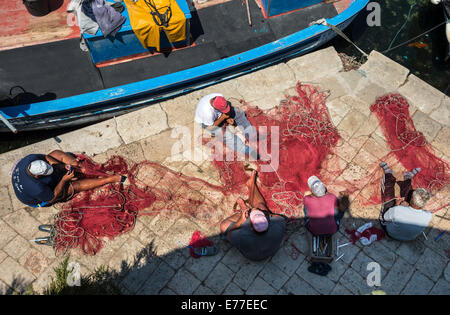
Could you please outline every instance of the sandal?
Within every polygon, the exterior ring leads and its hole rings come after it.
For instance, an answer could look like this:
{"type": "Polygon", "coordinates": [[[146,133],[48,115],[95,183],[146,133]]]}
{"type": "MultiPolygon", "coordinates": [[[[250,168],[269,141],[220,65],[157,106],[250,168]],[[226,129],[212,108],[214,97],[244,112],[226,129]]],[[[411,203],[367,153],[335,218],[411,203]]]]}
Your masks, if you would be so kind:
{"type": "Polygon", "coordinates": [[[328,265],[323,263],[314,262],[308,267],[308,271],[315,274],[322,276],[326,276],[331,269],[332,268],[328,265]]]}
{"type": "Polygon", "coordinates": [[[199,256],[212,256],[217,254],[218,252],[218,251],[217,247],[213,246],[205,246],[207,247],[203,247],[193,248],[194,253],[199,256]]]}

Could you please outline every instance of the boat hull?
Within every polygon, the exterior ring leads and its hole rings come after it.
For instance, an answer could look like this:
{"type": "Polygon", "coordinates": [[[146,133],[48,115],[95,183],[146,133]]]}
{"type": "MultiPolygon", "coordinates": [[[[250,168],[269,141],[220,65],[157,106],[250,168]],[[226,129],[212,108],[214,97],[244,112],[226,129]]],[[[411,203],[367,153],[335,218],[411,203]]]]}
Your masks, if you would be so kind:
{"type": "MultiPolygon", "coordinates": [[[[305,54],[325,44],[335,37],[336,33],[328,27],[321,25],[313,25],[304,30],[253,50],[208,64],[160,77],[113,88],[52,101],[2,108],[0,111],[18,131],[47,130],[85,125],[114,117],[181,95],[249,73],[268,66],[305,54]]],[[[343,30],[353,21],[356,16],[367,4],[368,0],[356,0],[349,8],[328,22],[343,30]]],[[[4,124],[0,123],[0,132],[11,132],[4,124]]]]}

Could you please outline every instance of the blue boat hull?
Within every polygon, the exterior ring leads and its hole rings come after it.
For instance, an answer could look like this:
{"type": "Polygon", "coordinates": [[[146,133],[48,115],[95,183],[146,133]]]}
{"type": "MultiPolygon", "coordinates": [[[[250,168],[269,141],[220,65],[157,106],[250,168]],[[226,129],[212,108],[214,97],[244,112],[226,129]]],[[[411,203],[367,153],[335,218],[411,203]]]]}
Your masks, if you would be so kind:
{"type": "MultiPolygon", "coordinates": [[[[336,33],[327,26],[319,25],[314,25],[303,30],[273,42],[240,54],[193,68],[138,82],[103,90],[51,101],[1,108],[0,110],[13,126],[20,131],[41,130],[68,127],[87,124],[99,121],[123,114],[177,96],[246,74],[253,71],[305,54],[323,45],[335,37],[336,33]]],[[[368,0],[355,0],[348,9],[326,22],[334,25],[343,30],[352,22],[358,13],[366,7],[368,0]]],[[[0,132],[11,132],[6,126],[0,123],[0,132]]]]}

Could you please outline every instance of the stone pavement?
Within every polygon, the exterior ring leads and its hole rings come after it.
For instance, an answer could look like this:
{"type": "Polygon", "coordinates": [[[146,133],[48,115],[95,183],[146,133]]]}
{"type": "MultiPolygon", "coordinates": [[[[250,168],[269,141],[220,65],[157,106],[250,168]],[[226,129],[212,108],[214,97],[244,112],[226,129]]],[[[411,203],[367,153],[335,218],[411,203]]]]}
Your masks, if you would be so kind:
{"type": "MultiPolygon", "coordinates": [[[[50,223],[57,211],[54,207],[38,209],[24,207],[14,196],[8,174],[15,161],[30,153],[48,153],[55,149],[88,154],[100,163],[113,154],[119,154],[136,162],[152,160],[189,176],[195,176],[213,183],[220,183],[219,174],[208,161],[196,161],[189,157],[187,148],[178,148],[176,156],[182,160],[175,161],[171,156],[172,147],[178,139],[170,137],[179,125],[192,130],[196,103],[203,95],[217,91],[234,100],[243,99],[267,111],[277,105],[298,81],[315,83],[331,91],[327,104],[332,120],[345,140],[337,152],[343,171],[341,177],[350,182],[371,172],[377,167],[377,160],[389,151],[375,117],[370,114],[369,108],[377,96],[396,91],[405,96],[411,104],[410,111],[417,129],[424,133],[439,157],[450,163],[450,99],[412,74],[408,70],[375,51],[360,69],[344,72],[341,61],[334,48],[330,47],[280,64],[103,122],[59,136],[61,143],[51,139],[0,155],[0,176],[6,179],[0,189],[0,290],[2,294],[23,291],[30,283],[38,293],[49,283],[53,270],[64,257],[56,257],[52,249],[28,241],[43,234],[37,230],[38,225],[50,223]]],[[[180,216],[139,216],[133,231],[106,242],[104,249],[94,257],[85,256],[73,250],[70,259],[80,264],[82,273],[87,273],[102,265],[108,266],[117,272],[117,279],[129,294],[366,294],[377,288],[392,294],[450,294],[450,267],[448,254],[450,236],[446,233],[438,241],[434,239],[442,229],[449,230],[449,207],[440,210],[433,215],[432,225],[426,230],[426,238],[421,236],[414,242],[403,243],[385,238],[366,247],[359,244],[343,247],[340,251],[345,256],[331,264],[332,270],[325,278],[307,272],[309,264],[305,256],[307,249],[305,231],[303,227],[290,231],[288,240],[274,256],[261,262],[249,262],[238,251],[218,238],[218,228],[180,216]],[[193,259],[185,246],[195,230],[199,230],[211,238],[221,248],[217,256],[193,259]],[[368,287],[366,280],[371,270],[366,269],[371,261],[379,263],[381,270],[381,287],[368,287]],[[301,251],[294,256],[294,247],[301,251]]],[[[367,222],[376,222],[380,207],[360,207],[355,201],[337,235],[341,244],[348,242],[344,227],[358,227],[367,222]]],[[[436,194],[431,205],[443,205],[449,202],[449,190],[436,194]]],[[[232,209],[222,209],[219,197],[216,202],[219,218],[229,214],[232,209]]],[[[352,197],[354,201],[368,197],[361,185],[359,189],[352,197]]]]}

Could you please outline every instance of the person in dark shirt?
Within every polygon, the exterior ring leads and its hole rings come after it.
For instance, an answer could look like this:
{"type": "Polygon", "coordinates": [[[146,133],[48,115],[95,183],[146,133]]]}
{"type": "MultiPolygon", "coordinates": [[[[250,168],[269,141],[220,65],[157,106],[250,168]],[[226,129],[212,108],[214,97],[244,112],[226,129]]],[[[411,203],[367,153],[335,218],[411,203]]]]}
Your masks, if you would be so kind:
{"type": "Polygon", "coordinates": [[[280,247],[284,237],[286,225],[286,217],[273,213],[269,210],[256,184],[256,171],[253,171],[251,178],[247,183],[249,190],[249,199],[248,203],[250,207],[241,199],[238,199],[238,203],[241,207],[241,211],[236,213],[222,221],[220,228],[222,235],[226,236],[230,243],[238,249],[246,258],[256,261],[262,260],[275,254],[280,247]]]}
{"type": "Polygon", "coordinates": [[[17,163],[12,172],[12,183],[15,194],[20,201],[25,204],[32,207],[48,206],[58,201],[62,201],[67,199],[79,192],[94,189],[109,183],[124,181],[127,178],[120,175],[114,175],[102,178],[84,179],[79,179],[75,177],[75,170],[79,173],[83,173],[84,169],[81,166],[80,162],[74,155],[68,154],[59,150],[56,150],[47,155],[39,154],[31,154],[26,156],[17,163]]]}

